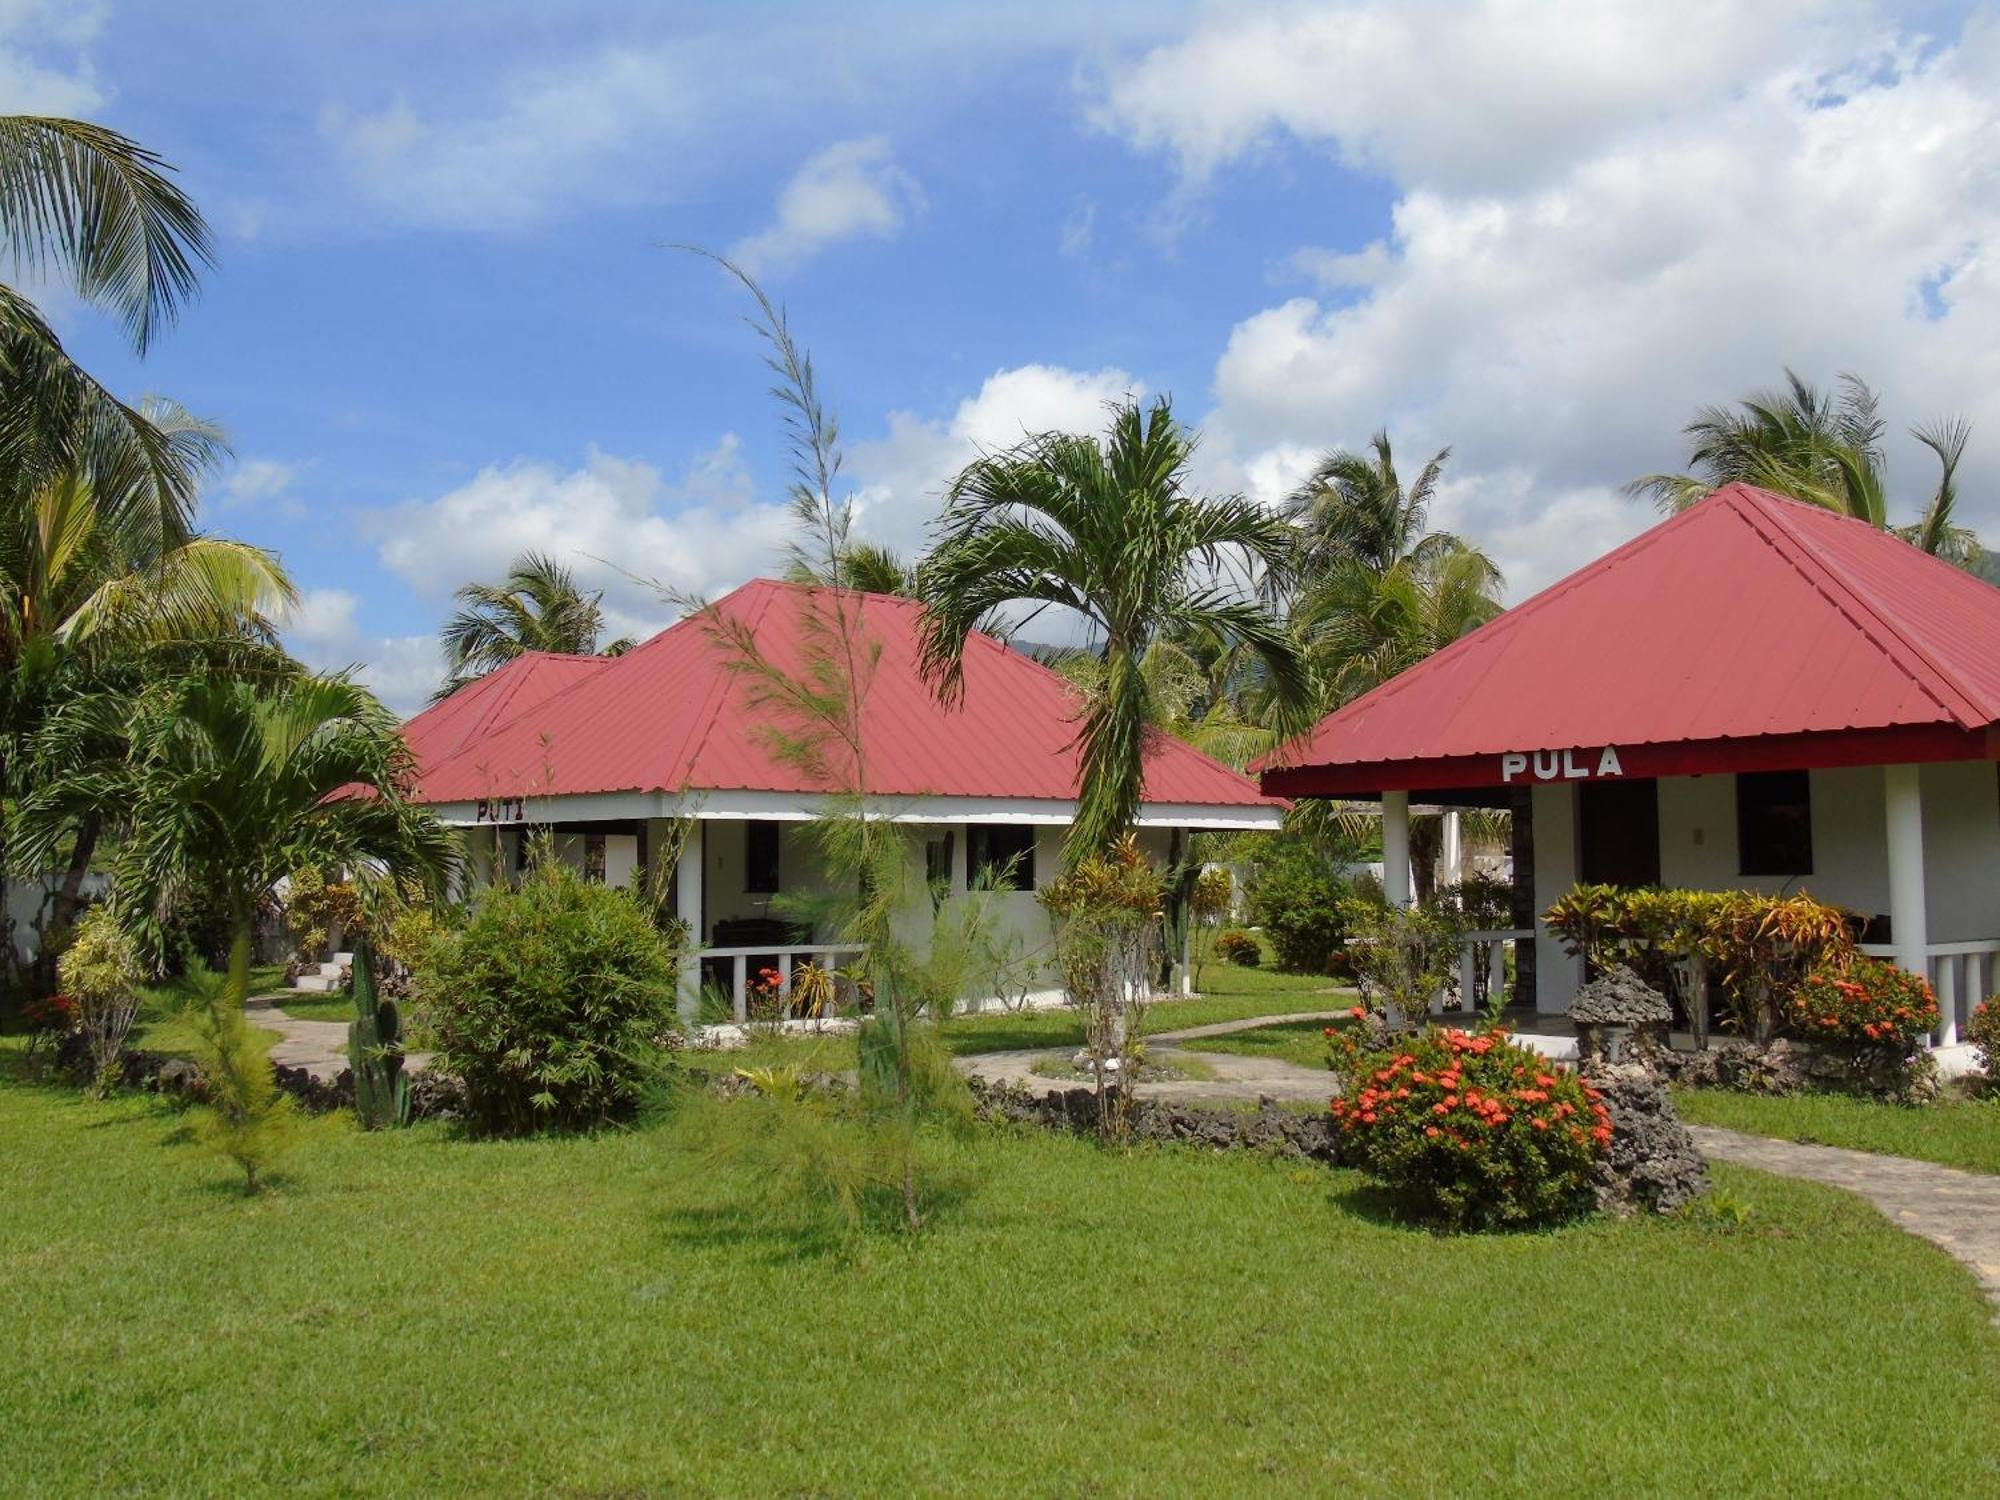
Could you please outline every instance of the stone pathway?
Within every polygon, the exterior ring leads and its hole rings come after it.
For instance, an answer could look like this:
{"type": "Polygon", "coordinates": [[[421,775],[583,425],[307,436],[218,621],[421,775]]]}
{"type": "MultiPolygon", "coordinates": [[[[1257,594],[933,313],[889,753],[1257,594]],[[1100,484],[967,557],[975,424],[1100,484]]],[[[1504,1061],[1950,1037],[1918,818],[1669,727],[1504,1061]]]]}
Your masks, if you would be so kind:
{"type": "Polygon", "coordinates": [[[1865,1197],[1898,1226],[1936,1244],[1967,1266],[1988,1296],[2000,1309],[2000,1177],[1901,1158],[1766,1138],[1716,1127],[1690,1126],[1698,1145],[1707,1157],[1842,1188],[1865,1197]]]}
{"type": "Polygon", "coordinates": [[[331,1080],[347,1066],[347,1021],[319,1021],[293,1017],[279,1007],[284,995],[269,995],[250,998],[246,1003],[246,1016],[252,1023],[281,1034],[269,1055],[274,1063],[305,1070],[317,1078],[331,1080]]]}
{"type": "MultiPolygon", "coordinates": [[[[303,1069],[317,1079],[331,1081],[348,1067],[348,1020],[313,1020],[292,1016],[282,1009],[283,994],[252,997],[246,1003],[246,1016],[252,1023],[279,1033],[280,1038],[269,1054],[274,1064],[303,1069]]],[[[413,1051],[406,1056],[406,1068],[413,1072],[423,1070],[433,1054],[413,1051]]]]}

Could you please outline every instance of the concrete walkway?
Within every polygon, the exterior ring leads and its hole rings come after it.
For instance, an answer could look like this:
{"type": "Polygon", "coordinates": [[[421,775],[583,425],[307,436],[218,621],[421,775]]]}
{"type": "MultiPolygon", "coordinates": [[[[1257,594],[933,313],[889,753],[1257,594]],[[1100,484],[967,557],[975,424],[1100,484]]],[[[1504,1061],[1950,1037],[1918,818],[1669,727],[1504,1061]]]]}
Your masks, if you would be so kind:
{"type": "Polygon", "coordinates": [[[269,1054],[274,1064],[303,1069],[317,1078],[331,1080],[347,1067],[347,1021],[319,1021],[293,1017],[280,1008],[284,995],[268,995],[250,998],[246,1003],[246,1017],[254,1024],[279,1033],[280,1038],[269,1054]]]}
{"type": "Polygon", "coordinates": [[[1715,1127],[1690,1126],[1698,1146],[1710,1158],[1842,1188],[1865,1197],[1898,1226],[1937,1245],[1967,1266],[1989,1297],[2000,1309],[2000,1176],[1969,1172],[1924,1162],[1845,1149],[1770,1139],[1715,1127]]]}

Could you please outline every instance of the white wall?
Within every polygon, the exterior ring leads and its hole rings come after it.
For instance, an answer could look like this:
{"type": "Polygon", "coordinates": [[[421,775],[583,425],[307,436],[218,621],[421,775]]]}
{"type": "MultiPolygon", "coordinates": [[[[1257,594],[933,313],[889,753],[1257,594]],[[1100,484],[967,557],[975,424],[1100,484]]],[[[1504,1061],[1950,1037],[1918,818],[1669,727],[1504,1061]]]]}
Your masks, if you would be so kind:
{"type": "MultiPolygon", "coordinates": [[[[1801,891],[1868,916],[1887,912],[1889,905],[1884,776],[1881,766],[1816,770],[1810,773],[1814,869],[1810,875],[1792,878],[1740,874],[1734,775],[1662,778],[1658,783],[1662,883],[1672,888],[1801,891]]],[[[2000,937],[2000,774],[1991,762],[1953,762],[1922,766],[1928,941],[1946,943],[2000,937]]],[[[1576,788],[1558,784],[1535,786],[1533,807],[1537,911],[1544,910],[1568,888],[1576,876],[1576,788]]],[[[1538,938],[1538,1009],[1564,1011],[1581,979],[1581,966],[1544,932],[1538,938]]]]}

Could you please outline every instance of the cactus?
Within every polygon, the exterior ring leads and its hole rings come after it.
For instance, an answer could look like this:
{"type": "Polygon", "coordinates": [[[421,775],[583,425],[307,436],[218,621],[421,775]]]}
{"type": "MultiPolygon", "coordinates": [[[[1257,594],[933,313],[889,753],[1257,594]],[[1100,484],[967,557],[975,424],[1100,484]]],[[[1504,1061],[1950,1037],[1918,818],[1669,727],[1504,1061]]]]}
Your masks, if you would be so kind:
{"type": "Polygon", "coordinates": [[[356,940],[353,970],[353,995],[357,1016],[349,1027],[349,1055],[354,1085],[356,1114],[366,1130],[405,1125],[410,1114],[409,1083],[403,1072],[404,1061],[399,1008],[395,1000],[380,997],[374,969],[372,945],[365,937],[356,940]]]}

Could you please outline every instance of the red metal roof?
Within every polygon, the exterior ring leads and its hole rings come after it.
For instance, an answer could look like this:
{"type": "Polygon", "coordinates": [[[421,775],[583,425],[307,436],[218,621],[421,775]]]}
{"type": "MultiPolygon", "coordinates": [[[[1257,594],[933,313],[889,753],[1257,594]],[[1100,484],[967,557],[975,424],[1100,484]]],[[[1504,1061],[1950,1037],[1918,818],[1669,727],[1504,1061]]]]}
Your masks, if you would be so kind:
{"type": "Polygon", "coordinates": [[[1624,775],[1983,756],[2000,713],[2000,590],[1859,521],[1743,485],[1730,485],[1578,571],[1323,720],[1307,735],[1260,762],[1266,791],[1297,795],[1501,784],[1499,757],[1505,753],[1620,747],[1624,775]]]}
{"type": "Polygon", "coordinates": [[[405,722],[402,734],[420,766],[437,764],[518,713],[534,707],[605,665],[608,658],[528,652],[469,684],[405,722]]]}
{"type": "MultiPolygon", "coordinates": [[[[626,791],[766,791],[809,793],[827,790],[777,753],[760,726],[790,729],[783,711],[761,701],[759,683],[730,666],[731,653],[717,637],[716,621],[747,631],[767,662],[794,674],[806,660],[814,590],[756,579],[711,605],[714,621],[690,616],[616,659],[589,659],[560,690],[533,695],[554,676],[525,677],[510,690],[477,683],[413,720],[407,729],[419,763],[419,801],[433,803],[626,791]],[[448,719],[440,717],[467,694],[481,694],[470,708],[448,719]]],[[[966,643],[963,704],[942,706],[918,670],[918,604],[890,596],[862,595],[862,636],[878,650],[862,712],[868,793],[872,795],[1071,800],[1077,790],[1076,695],[1061,676],[981,633],[966,643]]],[[[1164,735],[1148,752],[1145,795],[1148,803],[1230,807],[1272,806],[1249,778],[1164,735]]]]}

